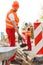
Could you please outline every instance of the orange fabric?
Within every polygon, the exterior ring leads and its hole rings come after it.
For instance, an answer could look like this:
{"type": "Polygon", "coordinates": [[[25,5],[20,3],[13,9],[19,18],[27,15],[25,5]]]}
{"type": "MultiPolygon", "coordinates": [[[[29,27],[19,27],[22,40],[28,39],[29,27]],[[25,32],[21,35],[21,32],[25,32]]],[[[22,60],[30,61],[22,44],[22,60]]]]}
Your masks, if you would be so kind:
{"type": "Polygon", "coordinates": [[[9,21],[5,22],[12,25],[12,22],[9,21]]]}
{"type": "Polygon", "coordinates": [[[28,32],[23,32],[21,33],[27,36],[31,36],[31,31],[26,31],[28,32]]]}
{"type": "Polygon", "coordinates": [[[14,1],[12,5],[12,8],[17,9],[19,8],[19,3],[16,1],[14,1]]]}
{"type": "Polygon", "coordinates": [[[27,36],[31,36],[31,31],[28,31],[24,34],[27,36]]]}
{"type": "Polygon", "coordinates": [[[13,21],[17,23],[18,26],[19,18],[18,19],[17,14],[11,9],[8,13],[6,19],[6,28],[14,28],[12,23],[9,18],[9,14],[13,13],[14,15],[15,21],[13,21]]]}
{"type": "Polygon", "coordinates": [[[8,25],[6,25],[6,28],[11,28],[9,29],[14,28],[8,25]]]}

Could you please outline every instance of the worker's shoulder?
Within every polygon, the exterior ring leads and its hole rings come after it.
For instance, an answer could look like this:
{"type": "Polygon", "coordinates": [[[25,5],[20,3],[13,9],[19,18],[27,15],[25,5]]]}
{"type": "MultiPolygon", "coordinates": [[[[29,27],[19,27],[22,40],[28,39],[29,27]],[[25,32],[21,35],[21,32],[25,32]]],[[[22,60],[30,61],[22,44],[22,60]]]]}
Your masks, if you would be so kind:
{"type": "Polygon", "coordinates": [[[12,12],[10,9],[7,13],[7,16],[9,16],[12,12]]]}
{"type": "Polygon", "coordinates": [[[8,14],[14,13],[13,12],[12,8],[11,10],[8,11],[8,14]]]}
{"type": "Polygon", "coordinates": [[[8,13],[9,14],[11,14],[16,15],[16,11],[15,13],[14,10],[11,9],[8,13]]]}
{"type": "Polygon", "coordinates": [[[11,9],[11,10],[8,11],[7,16],[10,16],[8,15],[16,17],[18,15],[14,12],[15,11],[11,9]]]}

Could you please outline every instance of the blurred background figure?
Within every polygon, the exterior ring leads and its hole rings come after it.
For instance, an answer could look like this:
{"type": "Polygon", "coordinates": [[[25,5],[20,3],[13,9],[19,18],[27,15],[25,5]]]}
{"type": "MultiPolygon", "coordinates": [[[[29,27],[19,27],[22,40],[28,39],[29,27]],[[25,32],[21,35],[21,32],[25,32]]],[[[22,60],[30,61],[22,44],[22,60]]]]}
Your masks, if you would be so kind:
{"type": "Polygon", "coordinates": [[[31,34],[31,30],[29,25],[27,24],[29,23],[25,23],[26,31],[25,36],[26,34],[27,40],[28,51],[29,49],[30,51],[32,47],[31,44],[31,39],[30,41],[31,34]]]}

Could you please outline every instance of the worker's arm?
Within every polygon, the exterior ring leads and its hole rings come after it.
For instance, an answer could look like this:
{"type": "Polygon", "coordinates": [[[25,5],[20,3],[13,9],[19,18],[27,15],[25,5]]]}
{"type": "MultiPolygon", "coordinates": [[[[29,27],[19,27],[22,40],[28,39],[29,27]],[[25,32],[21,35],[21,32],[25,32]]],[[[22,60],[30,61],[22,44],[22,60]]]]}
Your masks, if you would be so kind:
{"type": "Polygon", "coordinates": [[[18,24],[19,21],[19,19],[16,13],[15,18],[15,20],[18,24]]]}

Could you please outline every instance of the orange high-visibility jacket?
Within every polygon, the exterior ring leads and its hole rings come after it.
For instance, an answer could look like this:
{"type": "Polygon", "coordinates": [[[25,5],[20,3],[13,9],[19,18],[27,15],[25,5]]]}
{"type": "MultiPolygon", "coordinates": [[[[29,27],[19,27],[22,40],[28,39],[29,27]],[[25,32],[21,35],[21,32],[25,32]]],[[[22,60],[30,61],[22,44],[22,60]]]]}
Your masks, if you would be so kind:
{"type": "Polygon", "coordinates": [[[31,29],[30,31],[28,31],[24,34],[27,36],[31,36],[31,29]]]}
{"type": "Polygon", "coordinates": [[[31,36],[31,30],[29,26],[28,25],[27,30],[25,33],[26,36],[31,36]]]}
{"type": "Polygon", "coordinates": [[[6,28],[14,28],[12,23],[14,20],[14,24],[15,22],[17,26],[18,25],[19,19],[16,13],[17,12],[15,12],[11,9],[8,13],[6,19],[6,28]]]}

